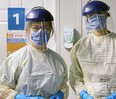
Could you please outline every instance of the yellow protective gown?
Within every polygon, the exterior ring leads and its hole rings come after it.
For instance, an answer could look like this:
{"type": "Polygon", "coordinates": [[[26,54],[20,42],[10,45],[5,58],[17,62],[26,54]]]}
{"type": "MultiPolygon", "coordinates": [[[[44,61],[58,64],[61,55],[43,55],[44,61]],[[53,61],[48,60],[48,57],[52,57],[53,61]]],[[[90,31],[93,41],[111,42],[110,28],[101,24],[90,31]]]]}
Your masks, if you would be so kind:
{"type": "MultiPolygon", "coordinates": [[[[31,46],[32,45],[28,45],[15,52],[6,59],[0,68],[0,82],[2,87],[3,85],[3,88],[0,87],[0,95],[1,95],[2,92],[2,96],[0,98],[5,95],[5,87],[8,87],[11,91],[10,90],[8,94],[7,92],[7,97],[9,97],[9,93],[10,94],[13,96],[15,96],[17,92],[20,93],[27,95],[40,95],[46,98],[47,99],[49,99],[50,96],[55,94],[60,90],[64,92],[65,98],[63,99],[67,99],[68,94],[67,77],[67,68],[65,63],[61,56],[60,56],[55,52],[49,49],[45,51],[39,51],[31,46]],[[12,91],[13,89],[14,93],[12,91]],[[21,74],[18,74],[19,73],[21,74]]],[[[14,99],[14,97],[10,98],[3,98],[4,99],[14,99]]]]}
{"type": "Polygon", "coordinates": [[[103,98],[111,94],[116,91],[116,34],[114,33],[109,33],[109,34],[102,36],[98,37],[93,34],[89,34],[81,38],[74,46],[71,51],[71,58],[72,64],[70,68],[70,76],[69,78],[71,87],[72,87],[75,92],[76,96],[76,99],[80,99],[79,93],[83,90],[86,90],[90,95],[94,97],[94,99],[105,99],[103,98]]]}

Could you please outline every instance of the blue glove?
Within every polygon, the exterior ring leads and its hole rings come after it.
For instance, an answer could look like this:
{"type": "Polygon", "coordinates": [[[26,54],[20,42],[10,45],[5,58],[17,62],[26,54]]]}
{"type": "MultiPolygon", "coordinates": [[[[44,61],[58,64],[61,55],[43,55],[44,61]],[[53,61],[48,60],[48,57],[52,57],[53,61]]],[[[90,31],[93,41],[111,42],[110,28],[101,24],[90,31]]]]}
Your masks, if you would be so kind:
{"type": "Polygon", "coordinates": [[[50,99],[64,99],[64,93],[62,91],[58,91],[58,93],[50,97],[50,99]]]}
{"type": "Polygon", "coordinates": [[[116,99],[116,92],[113,93],[113,94],[105,98],[106,99],[116,99]]]}
{"type": "Polygon", "coordinates": [[[22,94],[16,94],[15,99],[46,99],[40,96],[30,96],[22,94]]]}
{"type": "Polygon", "coordinates": [[[80,92],[80,97],[83,99],[95,99],[93,97],[89,95],[86,91],[84,91],[84,90],[80,92]]]}

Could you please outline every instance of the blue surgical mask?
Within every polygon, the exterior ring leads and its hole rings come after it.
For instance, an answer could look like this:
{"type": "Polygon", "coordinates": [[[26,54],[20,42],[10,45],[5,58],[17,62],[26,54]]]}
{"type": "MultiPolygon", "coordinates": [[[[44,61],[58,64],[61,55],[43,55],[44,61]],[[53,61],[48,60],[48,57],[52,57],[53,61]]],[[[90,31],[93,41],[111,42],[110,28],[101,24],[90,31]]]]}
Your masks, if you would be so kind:
{"type": "Polygon", "coordinates": [[[32,32],[31,35],[31,39],[34,43],[35,44],[39,46],[41,46],[45,44],[47,44],[48,41],[50,37],[50,32],[42,31],[44,30],[40,30],[36,32],[32,32]]]}
{"type": "Polygon", "coordinates": [[[92,29],[97,30],[98,30],[98,31],[103,29],[106,25],[106,19],[105,15],[96,14],[98,15],[93,15],[93,16],[88,18],[89,25],[90,25],[92,29]]]}

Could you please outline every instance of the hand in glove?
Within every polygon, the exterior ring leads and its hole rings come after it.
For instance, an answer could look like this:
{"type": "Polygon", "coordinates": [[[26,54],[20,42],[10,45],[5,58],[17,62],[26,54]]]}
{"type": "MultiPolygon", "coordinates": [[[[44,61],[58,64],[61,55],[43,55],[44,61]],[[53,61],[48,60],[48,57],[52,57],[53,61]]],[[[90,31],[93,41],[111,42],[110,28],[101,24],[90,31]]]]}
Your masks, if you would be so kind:
{"type": "Polygon", "coordinates": [[[40,96],[30,96],[22,94],[16,94],[15,99],[46,99],[40,96]]]}
{"type": "Polygon", "coordinates": [[[89,95],[86,91],[84,91],[84,90],[80,92],[80,95],[81,99],[95,99],[93,97],[89,95]]]}
{"type": "Polygon", "coordinates": [[[113,94],[105,98],[106,99],[116,99],[116,92],[113,93],[113,94]]]}
{"type": "Polygon", "coordinates": [[[64,99],[64,93],[62,91],[58,91],[58,93],[50,97],[50,99],[64,99]]]}

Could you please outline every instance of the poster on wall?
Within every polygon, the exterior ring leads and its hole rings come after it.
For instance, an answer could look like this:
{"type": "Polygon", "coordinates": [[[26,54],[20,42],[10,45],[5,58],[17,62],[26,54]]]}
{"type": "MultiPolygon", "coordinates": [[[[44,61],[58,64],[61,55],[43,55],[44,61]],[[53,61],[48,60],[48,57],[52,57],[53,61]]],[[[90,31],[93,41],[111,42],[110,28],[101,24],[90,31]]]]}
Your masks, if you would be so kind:
{"type": "Polygon", "coordinates": [[[8,30],[24,30],[24,26],[25,12],[25,8],[8,8],[8,30]]]}
{"type": "Polygon", "coordinates": [[[26,45],[25,40],[24,33],[19,33],[15,32],[17,33],[6,33],[7,43],[7,56],[8,56],[12,53],[25,46],[26,45]]]}

